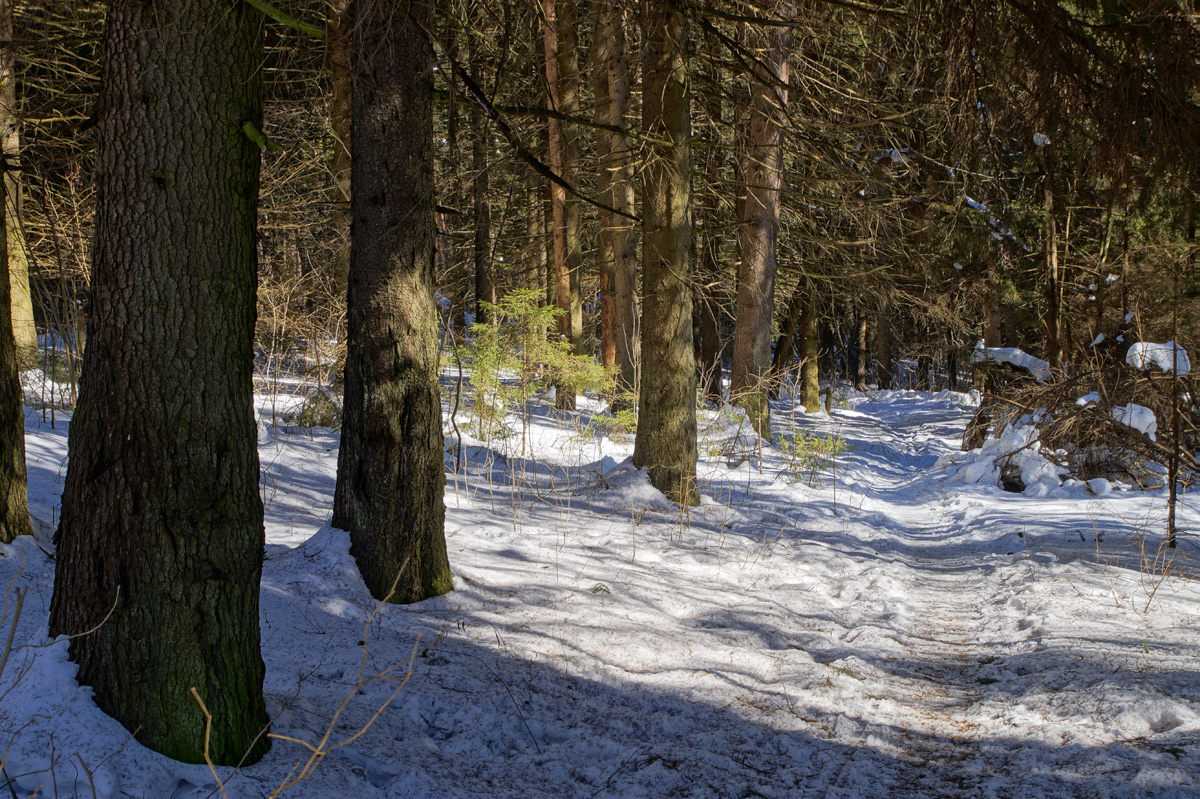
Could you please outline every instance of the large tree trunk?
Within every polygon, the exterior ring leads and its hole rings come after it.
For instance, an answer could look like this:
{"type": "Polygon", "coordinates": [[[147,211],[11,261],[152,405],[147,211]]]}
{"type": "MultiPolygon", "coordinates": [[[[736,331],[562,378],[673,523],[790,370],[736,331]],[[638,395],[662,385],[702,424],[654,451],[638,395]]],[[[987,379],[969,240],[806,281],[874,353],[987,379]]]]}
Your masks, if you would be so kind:
{"type": "Polygon", "coordinates": [[[16,357],[19,370],[35,366],[38,359],[38,347],[29,277],[29,261],[21,221],[21,206],[22,192],[19,168],[19,117],[16,90],[13,15],[15,0],[0,0],[0,150],[7,161],[8,170],[3,173],[6,200],[4,205],[11,325],[15,339],[16,357]]]}
{"type": "Polygon", "coordinates": [[[643,125],[650,137],[668,144],[649,144],[643,169],[642,260],[644,295],[642,311],[642,382],[633,462],[640,467],[648,467],[652,484],[680,504],[698,504],[699,497],[696,479],[696,377],[693,335],[691,281],[690,135],[690,104],[687,69],[683,51],[687,35],[686,19],[668,0],[651,0],[644,4],[643,101],[643,125]]]}
{"type": "MultiPolygon", "coordinates": [[[[616,405],[625,404],[620,394],[636,394],[638,345],[636,292],[637,270],[636,233],[631,220],[603,210],[599,214],[599,245],[601,262],[602,352],[604,365],[616,368],[618,397],[616,405]]],[[[625,32],[627,17],[625,7],[619,0],[597,0],[594,88],[598,122],[617,128],[625,128],[630,98],[629,63],[625,32]]],[[[598,192],[600,202],[632,216],[635,209],[632,156],[628,138],[611,130],[597,133],[598,192]]]]}
{"type": "MultiPolygon", "coordinates": [[[[16,344],[12,325],[4,324],[9,314],[9,293],[7,281],[0,280],[0,543],[8,543],[18,536],[32,534],[27,499],[24,435],[24,416],[16,344]]],[[[6,221],[4,214],[0,216],[0,237],[0,264],[7,253],[6,221]]],[[[7,181],[0,180],[0,202],[6,199],[7,181]]]]}
{"type": "Polygon", "coordinates": [[[414,602],[452,590],[444,536],[444,485],[441,414],[437,369],[438,318],[434,301],[433,50],[421,27],[429,25],[433,15],[430,3],[414,3],[406,15],[397,15],[388,3],[354,0],[355,74],[353,101],[353,226],[343,422],[333,523],[351,533],[352,549],[364,581],[374,597],[402,603],[414,602]]]}
{"type": "Polygon", "coordinates": [[[807,413],[817,413],[820,407],[819,384],[819,351],[820,345],[818,329],[818,307],[815,289],[810,282],[808,287],[800,321],[801,351],[801,403],[805,408],[807,413]]]}
{"type": "MultiPolygon", "coordinates": [[[[783,173],[783,129],[778,119],[787,103],[788,61],[791,43],[791,28],[773,27],[756,34],[758,49],[765,51],[753,76],[748,145],[743,158],[741,171],[745,181],[744,205],[738,240],[740,259],[731,367],[730,401],[746,410],[751,422],[761,436],[770,438],[769,392],[767,385],[770,369],[780,202],[783,173]]],[[[792,4],[786,1],[779,3],[779,13],[785,20],[793,16],[792,4]]]]}
{"type": "MultiPolygon", "coordinates": [[[[571,343],[572,353],[583,354],[582,304],[580,273],[582,263],[581,210],[579,198],[570,194],[558,183],[551,185],[555,279],[555,304],[562,312],[558,320],[558,333],[571,343]]],[[[542,0],[546,23],[544,38],[550,109],[566,115],[578,115],[580,83],[575,23],[570,2],[542,0]]],[[[552,116],[549,120],[549,159],[551,168],[569,184],[575,186],[579,160],[579,145],[577,127],[552,116]]],[[[558,386],[557,405],[560,409],[575,409],[575,387],[558,386]]]]}
{"type": "Polygon", "coordinates": [[[247,4],[232,6],[222,0],[114,0],[108,14],[98,121],[97,215],[91,286],[92,304],[78,405],[71,424],[68,466],[57,538],[57,566],[50,622],[52,635],[90,633],[70,641],[79,681],[93,688],[97,704],[148,746],[180,761],[201,762],[206,754],[205,719],[191,692],[194,688],[213,716],[208,752],[216,763],[253,762],[267,749],[258,609],[263,539],[252,387],[256,267],[255,233],[260,152],[249,136],[261,123],[262,15],[247,4]]]}

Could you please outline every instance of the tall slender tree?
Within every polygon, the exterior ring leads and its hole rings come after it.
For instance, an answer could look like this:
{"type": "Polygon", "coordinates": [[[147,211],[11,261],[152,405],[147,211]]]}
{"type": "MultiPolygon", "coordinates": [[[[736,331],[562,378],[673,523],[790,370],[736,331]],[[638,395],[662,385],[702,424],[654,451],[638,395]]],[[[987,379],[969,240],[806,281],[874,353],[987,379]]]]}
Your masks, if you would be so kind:
{"type": "MultiPolygon", "coordinates": [[[[544,37],[548,102],[552,113],[549,120],[549,159],[551,168],[569,184],[576,184],[579,162],[579,136],[576,124],[562,120],[558,115],[575,116],[579,111],[580,81],[577,36],[573,11],[569,0],[542,0],[545,23],[544,37]]],[[[550,188],[553,223],[554,293],[555,303],[562,313],[558,318],[558,334],[569,341],[574,354],[583,353],[581,270],[583,259],[580,199],[555,182],[550,188]]],[[[558,386],[557,406],[564,409],[575,409],[575,389],[571,386],[558,386]]]]}
{"type": "Polygon", "coordinates": [[[637,271],[636,231],[631,220],[635,205],[631,140],[612,128],[625,129],[630,100],[629,58],[626,34],[627,12],[623,0],[597,0],[594,40],[594,91],[597,121],[610,127],[597,133],[596,149],[599,171],[597,181],[599,202],[627,215],[623,218],[604,208],[599,213],[599,241],[602,289],[602,356],[605,365],[616,369],[618,392],[636,393],[638,347],[636,305],[637,271]]]}
{"type": "Polygon", "coordinates": [[[6,200],[4,206],[11,319],[16,345],[16,358],[20,367],[26,368],[36,363],[38,353],[37,339],[29,277],[29,259],[21,220],[22,188],[19,166],[20,141],[15,62],[14,11],[16,0],[0,0],[0,151],[9,162],[4,174],[6,200]]]}
{"type": "Polygon", "coordinates": [[[444,483],[440,395],[437,376],[438,318],[434,299],[435,247],[433,151],[433,49],[426,35],[434,15],[434,3],[418,1],[401,9],[392,0],[351,0],[353,40],[352,167],[352,233],[344,412],[332,524],[350,532],[353,553],[365,582],[374,597],[404,604],[448,592],[452,584],[444,537],[444,483]]]}
{"type": "Polygon", "coordinates": [[[643,126],[651,141],[643,171],[642,257],[643,295],[641,332],[642,376],[633,462],[639,467],[648,467],[652,484],[680,504],[698,504],[699,496],[696,481],[696,403],[697,381],[693,343],[693,317],[691,279],[690,97],[687,67],[687,20],[678,3],[667,0],[651,0],[643,4],[643,126]]]}
{"type": "MultiPolygon", "coordinates": [[[[18,363],[18,352],[12,326],[4,323],[10,313],[8,282],[0,279],[0,542],[6,543],[21,535],[30,535],[32,531],[28,510],[24,437],[24,417],[18,363]]],[[[5,217],[0,213],[0,264],[6,254],[5,217]]],[[[0,200],[4,199],[5,181],[0,180],[0,200]]]]}
{"type": "Polygon", "coordinates": [[[68,466],[57,538],[57,564],[50,622],[51,634],[76,634],[69,649],[81,683],[92,687],[98,704],[148,746],[178,760],[230,764],[255,760],[267,749],[258,609],[263,533],[252,389],[256,230],[261,104],[262,15],[247,3],[231,5],[223,0],[113,0],[107,17],[98,123],[97,219],[92,269],[91,312],[79,401],[70,428],[68,466]],[[197,694],[212,714],[211,732],[196,700],[197,694]]]}
{"type": "MultiPolygon", "coordinates": [[[[741,167],[745,182],[744,213],[738,239],[740,262],[738,273],[737,308],[733,341],[730,394],[733,402],[746,410],[755,429],[764,437],[770,437],[770,420],[767,383],[771,364],[771,336],[774,313],[780,203],[783,180],[783,128],[781,117],[788,98],[789,60],[792,30],[786,26],[773,26],[762,30],[752,29],[760,56],[753,71],[748,140],[741,167]]],[[[775,11],[786,21],[794,17],[794,5],[786,0],[782,0],[775,11]]]]}

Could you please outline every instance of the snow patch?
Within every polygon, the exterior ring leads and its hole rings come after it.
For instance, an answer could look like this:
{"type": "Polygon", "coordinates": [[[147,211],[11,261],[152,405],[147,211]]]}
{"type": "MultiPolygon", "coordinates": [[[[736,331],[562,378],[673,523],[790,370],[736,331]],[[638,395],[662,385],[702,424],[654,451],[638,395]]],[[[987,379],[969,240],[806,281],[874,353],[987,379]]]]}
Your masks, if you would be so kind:
{"type": "Polygon", "coordinates": [[[989,362],[1006,363],[1027,371],[1034,376],[1038,382],[1047,382],[1050,378],[1050,368],[1048,362],[1028,354],[1018,348],[993,348],[985,347],[981,339],[972,354],[971,363],[985,363],[989,362]]]}
{"type": "Polygon", "coordinates": [[[1156,366],[1165,373],[1171,373],[1178,365],[1178,375],[1183,376],[1190,374],[1190,362],[1186,351],[1172,341],[1164,344],[1145,342],[1139,342],[1130,346],[1126,358],[1127,364],[1141,370],[1145,371],[1149,369],[1151,365],[1156,366]]]}

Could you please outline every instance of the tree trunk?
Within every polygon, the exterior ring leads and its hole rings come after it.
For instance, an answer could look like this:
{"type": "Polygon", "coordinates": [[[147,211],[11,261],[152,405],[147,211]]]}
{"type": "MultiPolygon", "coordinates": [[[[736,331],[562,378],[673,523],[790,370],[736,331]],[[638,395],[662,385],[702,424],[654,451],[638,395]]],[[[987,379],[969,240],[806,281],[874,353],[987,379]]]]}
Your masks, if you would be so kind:
{"type": "Polygon", "coordinates": [[[983,331],[984,347],[1001,347],[1003,340],[1001,321],[996,308],[994,289],[984,300],[983,312],[984,316],[982,325],[983,331]]]}
{"type": "MultiPolygon", "coordinates": [[[[617,406],[624,404],[620,394],[636,395],[638,342],[636,293],[637,271],[636,233],[631,220],[602,210],[599,215],[599,245],[601,261],[602,327],[602,353],[605,366],[615,366],[617,374],[617,406]]],[[[595,47],[595,79],[594,84],[597,119],[600,123],[624,129],[630,101],[629,64],[625,32],[627,17],[625,6],[617,0],[597,0],[595,47]]],[[[600,202],[631,215],[635,209],[632,156],[628,137],[611,131],[597,133],[598,191],[600,202]]]]}
{"type": "Polygon", "coordinates": [[[792,367],[795,356],[795,337],[805,302],[804,281],[801,277],[794,290],[776,342],[772,366],[772,396],[778,396],[780,387],[792,367]]]}
{"type": "Polygon", "coordinates": [[[934,383],[932,375],[933,364],[933,360],[932,356],[926,354],[918,355],[917,362],[917,390],[930,391],[934,389],[934,383]]]}
{"type": "Polygon", "coordinates": [[[715,242],[708,241],[711,232],[705,230],[706,243],[702,249],[700,274],[701,280],[699,301],[700,325],[700,391],[705,400],[718,404],[722,403],[722,353],[720,299],[714,284],[716,278],[715,267],[709,261],[715,242]]]}
{"type": "Polygon", "coordinates": [[[819,346],[817,297],[814,288],[809,284],[800,322],[801,334],[801,403],[809,414],[818,412],[820,404],[819,387],[819,346]]]}
{"type": "MultiPolygon", "coordinates": [[[[0,543],[8,543],[18,536],[32,534],[27,498],[24,435],[24,417],[16,343],[12,326],[4,323],[9,310],[8,282],[0,280],[0,543]]],[[[0,249],[0,256],[7,255],[6,215],[0,216],[0,249]]],[[[0,201],[6,200],[7,180],[0,180],[0,201]]]]}
{"type": "MultiPolygon", "coordinates": [[[[474,283],[469,278],[459,242],[459,229],[462,224],[463,172],[460,166],[462,157],[459,144],[460,118],[459,100],[456,92],[450,92],[447,101],[446,131],[447,161],[442,183],[443,189],[448,192],[445,204],[457,212],[444,214],[444,235],[437,244],[443,256],[445,280],[443,291],[449,290],[451,306],[450,316],[461,341],[469,331],[468,319],[473,314],[468,304],[470,290],[467,283],[474,283]]],[[[447,21],[444,35],[449,58],[458,61],[458,24],[452,14],[447,21]]],[[[484,321],[476,317],[476,321],[484,321]]]]}
{"type": "Polygon", "coordinates": [[[338,241],[333,269],[334,289],[338,297],[345,299],[347,290],[350,265],[351,141],[351,97],[352,89],[351,54],[351,32],[348,10],[349,0],[329,0],[327,15],[331,100],[330,126],[332,134],[332,151],[331,168],[333,183],[330,193],[333,221],[338,241]]]}
{"type": "Polygon", "coordinates": [[[21,209],[22,191],[19,167],[20,144],[19,135],[19,113],[16,90],[13,15],[15,0],[0,0],[0,148],[9,168],[4,173],[4,192],[7,199],[4,205],[11,325],[15,339],[17,370],[34,367],[38,360],[38,346],[29,278],[29,261],[22,225],[21,209]]]}
{"type": "Polygon", "coordinates": [[[868,338],[868,320],[865,312],[860,312],[857,322],[856,330],[854,389],[858,391],[865,391],[867,386],[866,378],[869,353],[867,344],[868,338]]]}
{"type": "Polygon", "coordinates": [[[890,316],[889,310],[886,304],[877,317],[876,352],[876,367],[878,384],[880,389],[885,390],[891,389],[893,384],[893,361],[890,316]]]}
{"type": "MultiPolygon", "coordinates": [[[[555,304],[562,312],[558,320],[558,334],[570,342],[573,353],[583,354],[582,303],[580,272],[582,261],[581,213],[580,200],[557,184],[551,184],[555,277],[555,304]]],[[[556,0],[542,0],[546,23],[544,38],[550,109],[566,115],[578,115],[580,83],[575,22],[570,3],[556,0]]],[[[549,155],[550,167],[568,183],[575,186],[579,159],[578,133],[574,126],[551,116],[548,123],[550,142],[549,155]]],[[[557,408],[575,409],[575,387],[558,386],[557,408]]]]}
{"type": "MultiPolygon", "coordinates": [[[[701,206],[701,240],[697,273],[698,299],[700,323],[700,391],[705,400],[718,404],[722,403],[722,367],[721,316],[720,307],[723,293],[719,262],[720,239],[717,229],[720,223],[717,196],[712,193],[706,193],[701,206]]],[[[718,167],[714,153],[709,151],[706,174],[715,174],[718,167]]]]}
{"type": "MultiPolygon", "coordinates": [[[[470,117],[473,137],[472,144],[472,163],[473,171],[472,186],[474,221],[472,259],[474,279],[475,315],[477,323],[497,322],[496,314],[485,311],[485,303],[495,305],[497,300],[491,255],[491,206],[488,169],[488,156],[490,128],[478,106],[472,106],[470,117]]],[[[477,32],[468,32],[469,61],[472,73],[478,75],[482,73],[482,65],[478,55],[477,32]]],[[[480,26],[483,20],[478,17],[473,21],[480,26]]],[[[482,11],[480,7],[476,5],[475,12],[482,11]]]]}
{"type": "Polygon", "coordinates": [[[696,376],[693,336],[691,281],[690,132],[690,103],[686,62],[683,50],[687,36],[687,20],[668,0],[651,0],[643,4],[643,126],[650,137],[668,144],[649,144],[643,169],[642,262],[644,293],[642,312],[642,381],[633,463],[649,469],[651,484],[680,504],[698,504],[699,496],[696,481],[696,376]]]}
{"type": "Polygon", "coordinates": [[[1044,320],[1046,335],[1046,359],[1052,372],[1057,373],[1061,367],[1062,355],[1060,322],[1058,240],[1054,190],[1051,176],[1047,174],[1043,180],[1044,197],[1046,212],[1044,239],[1045,252],[1044,295],[1045,299],[1044,320]]]}
{"type": "Polygon", "coordinates": [[[946,350],[947,376],[947,388],[952,391],[958,391],[958,356],[957,349],[952,345],[946,350]]]}
{"type": "Polygon", "coordinates": [[[105,38],[98,126],[97,215],[91,286],[92,304],[79,401],[70,427],[69,458],[57,544],[57,567],[50,623],[52,635],[90,633],[70,641],[79,681],[93,689],[97,703],[146,745],[174,759],[201,763],[206,753],[205,719],[191,692],[194,688],[213,716],[207,752],[217,764],[253,763],[267,748],[258,605],[263,543],[252,385],[256,269],[255,240],[259,153],[248,133],[261,125],[262,15],[247,5],[205,0],[184,3],[113,0],[105,38]]]}
{"type": "MultiPolygon", "coordinates": [[[[773,320],[780,202],[783,176],[783,129],[778,118],[787,104],[791,31],[790,27],[772,27],[754,35],[756,47],[764,53],[753,76],[748,146],[743,158],[741,171],[745,182],[744,204],[738,240],[740,259],[731,367],[730,401],[746,410],[752,424],[761,436],[770,438],[769,390],[767,385],[771,364],[771,336],[773,320]]],[[[786,20],[794,15],[793,5],[785,0],[779,3],[778,12],[786,20]]]]}
{"type": "Polygon", "coordinates": [[[434,299],[433,50],[422,30],[434,17],[431,3],[414,3],[405,15],[395,14],[389,3],[353,0],[355,72],[353,103],[353,226],[343,422],[333,524],[351,533],[352,551],[367,586],[375,598],[406,604],[444,593],[453,588],[444,539],[444,485],[441,414],[437,369],[437,314],[434,299]]]}

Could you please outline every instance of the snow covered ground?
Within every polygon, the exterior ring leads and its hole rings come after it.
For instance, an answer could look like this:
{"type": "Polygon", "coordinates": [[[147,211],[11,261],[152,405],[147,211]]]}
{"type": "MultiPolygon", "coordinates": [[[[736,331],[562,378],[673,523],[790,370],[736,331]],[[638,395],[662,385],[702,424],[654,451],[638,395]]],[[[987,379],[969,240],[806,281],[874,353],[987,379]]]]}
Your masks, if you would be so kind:
{"type": "MultiPolygon", "coordinates": [[[[823,470],[735,433],[737,416],[703,414],[700,474],[705,505],[684,512],[666,502],[626,461],[633,442],[589,433],[587,409],[563,422],[537,412],[523,450],[518,436],[490,447],[468,438],[462,475],[448,475],[446,528],[456,591],[414,606],[376,608],[356,576],[345,534],[327,527],[336,467],[337,434],[277,431],[260,449],[268,547],[262,589],[263,650],[273,734],[315,744],[329,731],[329,747],[368,730],[329,754],[286,797],[458,798],[730,797],[1200,797],[1200,584],[1196,583],[1197,538],[1186,534],[1176,552],[1159,550],[1166,502],[1161,492],[1094,495],[1082,484],[1039,498],[956,480],[936,460],[957,447],[971,409],[964,395],[885,392],[853,398],[829,417],[805,417],[786,402],[774,406],[777,432],[843,437],[847,450],[823,470]]],[[[0,736],[10,745],[4,770],[16,796],[201,797],[222,794],[206,767],[181,765],[141,748],[74,683],[64,644],[44,637],[54,566],[33,540],[0,549],[0,586],[28,589],[14,652],[0,680],[0,736]]],[[[42,538],[52,531],[65,468],[66,426],[28,416],[31,504],[42,538]]],[[[278,738],[264,761],[240,771],[218,770],[230,797],[267,797],[309,753],[301,744],[278,738]]],[[[1179,527],[1200,531],[1200,513],[1186,496],[1179,527]]]]}

